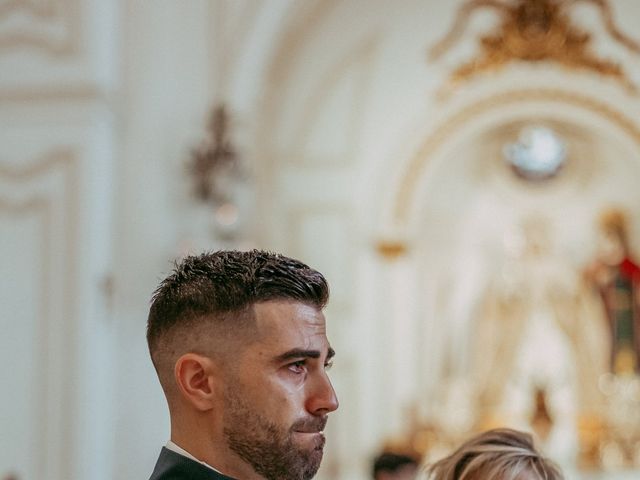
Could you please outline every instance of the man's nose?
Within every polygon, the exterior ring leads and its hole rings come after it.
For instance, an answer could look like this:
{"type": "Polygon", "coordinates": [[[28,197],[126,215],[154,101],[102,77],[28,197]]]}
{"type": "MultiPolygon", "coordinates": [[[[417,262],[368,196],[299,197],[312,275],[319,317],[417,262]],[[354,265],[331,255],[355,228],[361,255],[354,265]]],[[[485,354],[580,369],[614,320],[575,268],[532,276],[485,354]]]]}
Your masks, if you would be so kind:
{"type": "Polygon", "coordinates": [[[339,404],[335,391],[326,372],[320,372],[308,386],[308,395],[306,404],[306,408],[308,412],[314,415],[325,415],[337,409],[339,404]]]}

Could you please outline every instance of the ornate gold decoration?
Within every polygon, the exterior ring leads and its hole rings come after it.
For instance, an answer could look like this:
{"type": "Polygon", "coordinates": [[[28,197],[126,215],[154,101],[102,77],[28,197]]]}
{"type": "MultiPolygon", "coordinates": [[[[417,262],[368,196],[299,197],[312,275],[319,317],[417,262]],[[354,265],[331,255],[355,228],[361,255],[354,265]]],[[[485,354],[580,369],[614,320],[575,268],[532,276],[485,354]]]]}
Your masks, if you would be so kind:
{"type": "Polygon", "coordinates": [[[460,37],[472,13],[482,8],[489,8],[497,11],[501,18],[501,22],[497,32],[481,36],[479,40],[481,51],[476,58],[457,67],[452,73],[450,79],[454,86],[479,74],[494,71],[513,61],[535,62],[550,61],[573,69],[588,70],[603,76],[614,78],[630,89],[636,90],[618,63],[596,56],[591,50],[592,35],[572,24],[569,12],[571,6],[579,2],[587,2],[594,5],[598,8],[605,27],[608,33],[614,40],[633,52],[640,55],[640,44],[620,32],[614,24],[609,4],[606,0],[516,0],[507,3],[497,0],[468,0],[460,9],[452,27],[448,34],[431,49],[430,56],[433,61],[447,52],[460,37]]]}
{"type": "Polygon", "coordinates": [[[377,242],[376,247],[377,252],[384,257],[389,260],[394,260],[403,255],[407,253],[408,247],[406,243],[401,241],[395,240],[382,240],[377,242]]]}
{"type": "Polygon", "coordinates": [[[26,46],[41,50],[53,56],[70,56],[78,53],[80,48],[81,34],[81,6],[79,0],[0,0],[0,49],[13,49],[26,46]],[[10,22],[4,21],[16,13],[25,16],[28,20],[27,25],[16,28],[10,26],[10,22]]]}
{"type": "Polygon", "coordinates": [[[627,219],[623,210],[619,208],[613,208],[607,210],[600,215],[599,220],[599,225],[602,230],[606,232],[610,232],[615,234],[621,238],[627,236],[627,219]]]}

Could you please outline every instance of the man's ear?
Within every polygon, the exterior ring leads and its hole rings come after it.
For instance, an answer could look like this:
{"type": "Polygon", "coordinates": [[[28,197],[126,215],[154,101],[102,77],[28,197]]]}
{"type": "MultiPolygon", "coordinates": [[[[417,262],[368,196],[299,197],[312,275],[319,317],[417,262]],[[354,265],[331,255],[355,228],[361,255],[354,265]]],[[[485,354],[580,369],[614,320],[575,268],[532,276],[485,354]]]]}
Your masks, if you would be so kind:
{"type": "Polygon", "coordinates": [[[197,410],[204,411],[209,410],[215,406],[215,400],[219,392],[216,391],[218,387],[216,375],[216,368],[213,360],[205,356],[192,353],[188,353],[181,356],[175,363],[174,373],[179,392],[186,401],[194,406],[197,410]]]}

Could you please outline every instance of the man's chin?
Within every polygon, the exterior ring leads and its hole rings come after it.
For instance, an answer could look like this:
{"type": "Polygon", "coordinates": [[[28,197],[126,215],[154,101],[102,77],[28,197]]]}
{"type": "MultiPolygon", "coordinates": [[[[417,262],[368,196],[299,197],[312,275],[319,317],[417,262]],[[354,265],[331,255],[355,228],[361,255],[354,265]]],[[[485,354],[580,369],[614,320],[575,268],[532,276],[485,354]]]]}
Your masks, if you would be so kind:
{"type": "Polygon", "coordinates": [[[310,452],[308,454],[306,463],[305,474],[303,474],[303,479],[309,479],[313,478],[319,469],[323,456],[323,450],[322,446],[314,449],[310,452]]]}
{"type": "Polygon", "coordinates": [[[306,464],[310,467],[317,471],[323,457],[323,451],[326,440],[324,434],[321,432],[306,433],[300,432],[295,432],[292,439],[296,449],[299,451],[302,457],[306,458],[306,464]]]}
{"type": "Polygon", "coordinates": [[[300,432],[294,432],[292,441],[301,452],[306,452],[309,454],[313,454],[314,457],[319,454],[321,459],[326,440],[323,432],[306,433],[300,432]]]}

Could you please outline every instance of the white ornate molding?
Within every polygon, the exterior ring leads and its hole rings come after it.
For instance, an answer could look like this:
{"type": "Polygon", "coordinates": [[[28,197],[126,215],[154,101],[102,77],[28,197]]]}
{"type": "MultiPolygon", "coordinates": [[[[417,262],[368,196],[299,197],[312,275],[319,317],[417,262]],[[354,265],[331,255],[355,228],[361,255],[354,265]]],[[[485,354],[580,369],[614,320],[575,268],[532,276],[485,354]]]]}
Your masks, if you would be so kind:
{"type": "MultiPolygon", "coordinates": [[[[25,245],[38,245],[37,251],[16,253],[32,259],[38,267],[31,281],[31,288],[36,294],[33,300],[37,314],[33,320],[34,338],[30,339],[34,346],[32,352],[36,358],[24,358],[20,365],[16,365],[15,374],[30,376],[29,398],[25,398],[33,419],[28,456],[30,472],[35,478],[50,478],[58,480],[72,478],[73,462],[73,435],[74,401],[72,397],[76,361],[73,347],[75,343],[77,262],[75,252],[78,248],[78,154],[70,148],[49,152],[25,167],[7,166],[0,163],[0,185],[4,186],[0,199],[0,213],[9,229],[13,221],[17,229],[25,221],[36,222],[36,238],[25,239],[25,245]],[[30,372],[22,371],[32,365],[30,372]]],[[[24,466],[9,466],[13,470],[24,466]]]]}
{"type": "Polygon", "coordinates": [[[15,50],[26,48],[38,50],[54,57],[74,55],[79,49],[80,35],[80,4],[78,0],[5,0],[0,3],[0,50],[15,50]]]}

